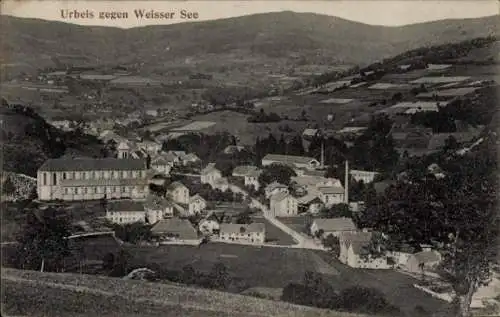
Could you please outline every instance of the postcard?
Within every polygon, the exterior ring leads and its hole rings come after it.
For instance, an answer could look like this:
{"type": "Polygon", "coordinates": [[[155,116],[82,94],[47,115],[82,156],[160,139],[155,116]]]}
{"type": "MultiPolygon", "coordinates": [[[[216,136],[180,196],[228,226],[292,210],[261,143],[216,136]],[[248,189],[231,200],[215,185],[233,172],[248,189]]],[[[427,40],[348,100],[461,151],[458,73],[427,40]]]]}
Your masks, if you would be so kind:
{"type": "Polygon", "coordinates": [[[500,225],[497,200],[499,127],[499,1],[427,1],[405,0],[381,1],[90,1],[5,1],[1,2],[0,28],[1,156],[1,275],[3,316],[76,316],[80,317],[225,316],[354,316],[463,317],[500,315],[500,225]]]}

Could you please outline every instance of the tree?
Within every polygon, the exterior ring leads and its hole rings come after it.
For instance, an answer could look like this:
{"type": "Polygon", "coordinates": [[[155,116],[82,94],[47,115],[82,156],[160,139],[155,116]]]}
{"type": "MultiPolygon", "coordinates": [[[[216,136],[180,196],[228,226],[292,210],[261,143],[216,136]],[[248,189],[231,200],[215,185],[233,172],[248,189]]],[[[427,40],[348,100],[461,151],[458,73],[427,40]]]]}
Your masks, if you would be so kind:
{"type": "Polygon", "coordinates": [[[21,266],[27,269],[35,269],[57,271],[64,269],[63,262],[64,258],[70,255],[70,251],[67,237],[70,235],[70,226],[67,218],[57,215],[57,211],[53,209],[48,209],[37,214],[36,211],[28,215],[26,223],[21,234],[18,238],[20,258],[22,261],[21,266]]]}
{"type": "Polygon", "coordinates": [[[248,210],[245,210],[237,215],[236,223],[239,224],[248,224],[252,223],[252,219],[248,210]]]}
{"type": "Polygon", "coordinates": [[[211,273],[209,274],[210,286],[213,288],[224,290],[229,286],[230,281],[230,277],[226,267],[223,263],[216,263],[212,269],[211,273]]]}
{"type": "Polygon", "coordinates": [[[334,236],[331,234],[330,234],[322,240],[323,245],[327,248],[331,250],[333,254],[337,257],[340,255],[340,243],[339,238],[334,236]]]}
{"type": "Polygon", "coordinates": [[[352,218],[353,216],[348,204],[342,204],[337,204],[333,205],[329,208],[326,208],[320,211],[321,217],[324,218],[338,218],[343,217],[352,218]]]}
{"type": "Polygon", "coordinates": [[[16,188],[11,178],[12,177],[7,176],[3,184],[2,189],[2,193],[8,196],[15,194],[16,190],[16,188]]]}
{"type": "Polygon", "coordinates": [[[291,177],[296,176],[295,171],[290,167],[279,164],[273,164],[263,168],[263,172],[260,174],[258,179],[263,188],[269,184],[275,181],[282,184],[286,185],[290,184],[291,177]]]}
{"type": "Polygon", "coordinates": [[[426,178],[398,184],[388,190],[386,195],[378,203],[371,206],[366,214],[371,214],[371,227],[387,234],[394,247],[405,244],[418,248],[420,244],[430,244],[442,254],[441,275],[449,281],[455,292],[454,307],[456,316],[465,317],[470,315],[470,305],[473,295],[479,287],[488,283],[491,275],[492,267],[495,262],[498,251],[499,219],[496,207],[497,203],[496,187],[497,167],[496,146],[487,142],[477,148],[475,153],[458,157],[451,157],[447,160],[443,160],[443,169],[448,170],[448,177],[441,179],[426,178]]]}

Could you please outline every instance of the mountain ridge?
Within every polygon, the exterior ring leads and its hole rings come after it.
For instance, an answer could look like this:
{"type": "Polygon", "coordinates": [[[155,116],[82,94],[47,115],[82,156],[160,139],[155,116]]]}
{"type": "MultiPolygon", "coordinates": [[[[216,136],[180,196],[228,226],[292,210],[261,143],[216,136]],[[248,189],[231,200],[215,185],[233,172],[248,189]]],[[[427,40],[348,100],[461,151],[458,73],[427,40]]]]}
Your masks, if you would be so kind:
{"type": "Polygon", "coordinates": [[[180,23],[165,25],[152,25],[125,29],[116,27],[84,26],[62,22],[2,16],[2,52],[6,63],[26,63],[30,65],[41,66],[51,65],[49,57],[59,54],[65,55],[78,54],[103,62],[134,63],[141,62],[155,67],[170,63],[182,63],[186,57],[198,57],[202,59],[212,56],[222,56],[230,64],[234,58],[243,59],[257,58],[275,60],[287,60],[292,53],[311,59],[322,57],[334,64],[365,64],[415,48],[498,34],[497,16],[457,20],[442,20],[398,27],[388,26],[374,26],[331,16],[312,13],[299,13],[285,11],[257,14],[216,20],[180,23]]]}

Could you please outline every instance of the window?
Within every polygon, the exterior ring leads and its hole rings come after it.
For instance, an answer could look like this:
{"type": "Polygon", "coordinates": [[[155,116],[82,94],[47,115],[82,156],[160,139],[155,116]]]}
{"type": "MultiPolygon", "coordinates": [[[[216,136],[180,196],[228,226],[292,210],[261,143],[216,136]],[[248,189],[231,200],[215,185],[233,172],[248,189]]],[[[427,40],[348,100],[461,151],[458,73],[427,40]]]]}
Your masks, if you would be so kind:
{"type": "Polygon", "coordinates": [[[47,173],[43,173],[43,185],[47,185],[47,173]]]}
{"type": "Polygon", "coordinates": [[[56,173],[53,173],[52,178],[52,185],[57,185],[57,177],[56,173]]]}
{"type": "Polygon", "coordinates": [[[98,192],[98,187],[94,187],[94,194],[97,194],[98,192]]]}
{"type": "Polygon", "coordinates": [[[69,194],[69,189],[68,188],[64,188],[64,192],[66,195],[69,194]]]}
{"type": "Polygon", "coordinates": [[[83,171],[81,176],[82,180],[85,180],[86,178],[86,173],[84,172],[83,171]]]}
{"type": "Polygon", "coordinates": [[[124,193],[126,192],[126,187],[121,187],[121,192],[124,193]]]}
{"type": "Polygon", "coordinates": [[[67,178],[67,174],[65,171],[63,174],[63,180],[66,180],[67,178]]]}
{"type": "Polygon", "coordinates": [[[83,187],[83,192],[84,194],[88,194],[88,189],[86,186],[84,189],[83,187]]]}

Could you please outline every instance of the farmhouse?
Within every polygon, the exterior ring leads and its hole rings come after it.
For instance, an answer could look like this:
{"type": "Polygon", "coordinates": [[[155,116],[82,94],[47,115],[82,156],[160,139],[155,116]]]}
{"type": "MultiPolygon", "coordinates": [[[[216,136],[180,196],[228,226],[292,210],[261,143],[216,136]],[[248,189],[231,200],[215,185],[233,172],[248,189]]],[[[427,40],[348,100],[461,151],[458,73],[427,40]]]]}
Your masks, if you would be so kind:
{"type": "Polygon", "coordinates": [[[220,224],[219,235],[221,241],[229,241],[249,243],[262,244],[265,242],[265,225],[262,223],[240,224],[231,224],[223,223],[220,224]]]}
{"type": "Polygon", "coordinates": [[[276,194],[275,194],[270,197],[270,211],[272,215],[276,217],[279,216],[292,216],[298,214],[298,200],[286,192],[281,192],[276,194]]]}
{"type": "Polygon", "coordinates": [[[331,234],[337,237],[342,233],[347,232],[356,232],[357,228],[351,218],[341,217],[343,218],[319,218],[315,219],[311,225],[310,231],[314,235],[319,235],[323,237],[326,237],[331,234]]]}
{"type": "Polygon", "coordinates": [[[287,155],[271,154],[267,154],[262,160],[262,166],[268,166],[273,164],[277,164],[289,166],[296,168],[315,169],[320,166],[320,162],[315,159],[311,157],[297,156],[287,155]]]}
{"type": "Polygon", "coordinates": [[[176,182],[171,183],[167,189],[168,196],[175,202],[181,204],[189,204],[189,190],[185,185],[180,182],[176,181],[176,182]]]}
{"type": "Polygon", "coordinates": [[[155,239],[159,242],[172,241],[199,242],[197,231],[188,220],[175,217],[161,220],[154,225],[151,229],[151,233],[154,239],[155,239]]]}
{"type": "Polygon", "coordinates": [[[90,158],[60,158],[58,159],[49,159],[40,167],[37,173],[37,192],[40,200],[53,200],[57,199],[68,200],[89,200],[105,198],[144,198],[148,191],[146,160],[105,158],[98,159],[90,158]]]}
{"type": "Polygon", "coordinates": [[[145,212],[143,202],[128,199],[124,200],[107,201],[106,205],[106,219],[113,223],[122,224],[140,222],[145,222],[145,212]]]}
{"type": "Polygon", "coordinates": [[[366,248],[368,247],[372,237],[372,232],[344,232],[339,235],[340,249],[339,261],[354,268],[388,269],[393,267],[388,262],[387,257],[375,258],[370,258],[369,252],[366,248]]]}

